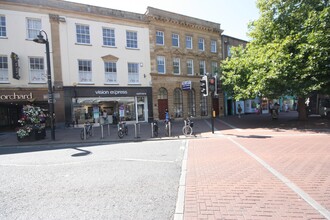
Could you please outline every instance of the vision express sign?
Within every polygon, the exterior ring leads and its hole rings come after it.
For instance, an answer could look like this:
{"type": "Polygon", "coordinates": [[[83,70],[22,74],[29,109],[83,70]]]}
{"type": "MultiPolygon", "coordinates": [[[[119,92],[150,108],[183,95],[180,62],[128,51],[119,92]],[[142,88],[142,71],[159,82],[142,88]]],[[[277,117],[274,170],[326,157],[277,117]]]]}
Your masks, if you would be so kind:
{"type": "Polygon", "coordinates": [[[148,87],[134,88],[116,87],[118,88],[76,88],[77,97],[123,97],[142,96],[147,96],[149,92],[150,94],[152,89],[148,87]]]}

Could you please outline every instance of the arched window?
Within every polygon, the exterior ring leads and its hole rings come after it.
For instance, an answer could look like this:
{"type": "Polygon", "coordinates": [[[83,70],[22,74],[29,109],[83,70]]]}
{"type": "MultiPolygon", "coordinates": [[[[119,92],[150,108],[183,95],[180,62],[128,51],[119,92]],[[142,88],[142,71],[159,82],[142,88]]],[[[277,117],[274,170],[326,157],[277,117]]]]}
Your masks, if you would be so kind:
{"type": "Polygon", "coordinates": [[[195,97],[195,93],[194,89],[193,89],[189,91],[188,94],[188,115],[191,116],[196,116],[196,106],[195,97]]]}
{"type": "Polygon", "coordinates": [[[207,96],[205,96],[201,95],[200,103],[201,109],[201,116],[207,116],[208,114],[208,107],[207,96]]]}
{"type": "Polygon", "coordinates": [[[183,116],[183,102],[182,93],[181,89],[177,88],[174,91],[174,104],[173,102],[174,109],[174,113],[176,118],[184,117],[183,116]]]}
{"type": "Polygon", "coordinates": [[[168,98],[168,94],[166,89],[162,87],[162,88],[159,89],[158,94],[158,99],[167,99],[168,98]]]}

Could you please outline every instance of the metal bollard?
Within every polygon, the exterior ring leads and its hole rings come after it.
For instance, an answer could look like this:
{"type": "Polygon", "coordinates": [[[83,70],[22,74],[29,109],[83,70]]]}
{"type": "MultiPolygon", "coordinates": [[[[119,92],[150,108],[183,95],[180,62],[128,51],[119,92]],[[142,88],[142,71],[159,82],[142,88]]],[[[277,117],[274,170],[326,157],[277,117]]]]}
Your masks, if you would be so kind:
{"type": "Polygon", "coordinates": [[[110,125],[108,122],[107,124],[103,124],[99,127],[101,127],[101,139],[105,138],[104,137],[104,126],[107,125],[108,129],[108,136],[110,136],[110,125]]]}
{"type": "Polygon", "coordinates": [[[101,139],[105,138],[104,137],[104,129],[102,123],[100,127],[101,127],[101,139]]]}
{"type": "Polygon", "coordinates": [[[154,124],[155,123],[151,122],[151,136],[153,139],[154,135],[154,124]]]}
{"type": "Polygon", "coordinates": [[[171,122],[170,121],[168,122],[169,128],[169,137],[171,137],[171,122]]]}
{"type": "Polygon", "coordinates": [[[86,130],[87,126],[85,124],[84,126],[84,140],[88,139],[87,138],[87,134],[86,130]]]}
{"type": "Polygon", "coordinates": [[[140,138],[139,133],[140,135],[140,124],[138,123],[133,124],[135,125],[135,138],[140,138]]]}

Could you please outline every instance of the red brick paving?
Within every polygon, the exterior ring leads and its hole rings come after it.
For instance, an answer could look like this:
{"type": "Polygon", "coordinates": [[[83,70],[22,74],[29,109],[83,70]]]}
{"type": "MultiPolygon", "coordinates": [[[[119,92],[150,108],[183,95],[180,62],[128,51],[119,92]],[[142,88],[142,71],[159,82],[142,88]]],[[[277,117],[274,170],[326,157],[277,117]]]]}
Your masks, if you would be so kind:
{"type": "Polygon", "coordinates": [[[280,180],[266,169],[262,165],[232,142],[229,137],[256,155],[300,188],[321,205],[329,211],[330,207],[330,135],[295,130],[275,129],[263,129],[249,128],[242,130],[237,130],[221,125],[221,132],[217,131],[214,135],[208,133],[208,137],[217,137],[189,141],[187,168],[184,217],[185,220],[196,219],[297,219],[327,219],[316,210],[280,180]],[[217,134],[225,134],[224,137],[217,134]]]}

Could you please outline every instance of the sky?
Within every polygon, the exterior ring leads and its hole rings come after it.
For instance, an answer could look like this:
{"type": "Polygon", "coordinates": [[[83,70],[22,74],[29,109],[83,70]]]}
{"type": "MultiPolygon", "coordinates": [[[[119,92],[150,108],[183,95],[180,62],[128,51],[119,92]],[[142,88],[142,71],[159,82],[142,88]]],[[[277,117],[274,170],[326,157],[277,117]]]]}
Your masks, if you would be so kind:
{"type": "Polygon", "coordinates": [[[91,5],[137,13],[144,14],[147,10],[148,6],[172,12],[213,22],[220,24],[220,28],[225,31],[222,33],[243,40],[250,40],[246,34],[248,31],[248,23],[259,18],[259,11],[256,6],[256,0],[68,0],[68,1],[91,5]]]}

